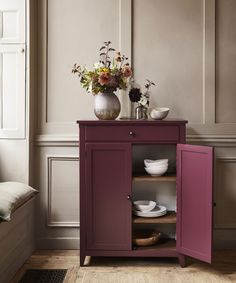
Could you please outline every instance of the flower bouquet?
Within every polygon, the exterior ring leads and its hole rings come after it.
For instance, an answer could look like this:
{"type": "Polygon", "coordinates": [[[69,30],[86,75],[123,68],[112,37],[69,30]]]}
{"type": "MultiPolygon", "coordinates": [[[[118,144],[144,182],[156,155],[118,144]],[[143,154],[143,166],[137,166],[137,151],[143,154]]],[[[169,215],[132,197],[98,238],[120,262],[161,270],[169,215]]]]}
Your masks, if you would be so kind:
{"type": "Polygon", "coordinates": [[[99,62],[95,63],[92,70],[87,69],[86,65],[83,67],[75,63],[71,72],[75,74],[80,78],[80,83],[82,87],[86,89],[87,92],[93,94],[95,97],[95,115],[100,119],[115,119],[119,115],[120,111],[120,103],[114,92],[120,89],[125,90],[129,84],[129,81],[132,76],[132,70],[127,61],[128,59],[125,55],[121,55],[120,51],[115,53],[117,54],[112,58],[110,57],[110,53],[115,51],[115,49],[111,47],[111,41],[106,41],[100,49],[100,58],[99,62]]]}
{"type": "Polygon", "coordinates": [[[129,96],[131,103],[131,108],[133,108],[135,103],[139,104],[138,105],[136,109],[134,114],[134,109],[131,109],[131,118],[142,119],[146,119],[147,117],[147,110],[149,106],[149,102],[150,96],[149,90],[151,86],[155,86],[155,83],[147,79],[146,78],[147,83],[145,85],[145,91],[143,92],[141,91],[141,87],[137,84],[134,82],[131,83],[131,87],[129,92],[129,96]]]}

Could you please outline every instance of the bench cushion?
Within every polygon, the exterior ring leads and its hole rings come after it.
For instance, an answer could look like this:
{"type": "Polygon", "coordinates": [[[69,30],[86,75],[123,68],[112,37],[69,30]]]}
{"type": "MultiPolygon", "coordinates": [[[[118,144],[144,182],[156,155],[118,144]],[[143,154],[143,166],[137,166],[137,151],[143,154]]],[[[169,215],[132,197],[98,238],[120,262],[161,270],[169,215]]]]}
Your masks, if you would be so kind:
{"type": "Polygon", "coordinates": [[[36,190],[29,186],[25,184],[17,182],[0,182],[0,220],[9,221],[11,220],[11,213],[29,199],[37,193],[37,190],[36,190]]]}

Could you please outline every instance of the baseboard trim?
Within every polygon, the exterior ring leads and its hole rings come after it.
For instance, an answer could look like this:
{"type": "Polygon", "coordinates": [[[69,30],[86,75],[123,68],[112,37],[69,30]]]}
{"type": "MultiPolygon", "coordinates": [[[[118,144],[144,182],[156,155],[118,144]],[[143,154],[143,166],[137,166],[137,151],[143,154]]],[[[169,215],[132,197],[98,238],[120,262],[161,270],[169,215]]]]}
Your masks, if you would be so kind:
{"type": "Polygon", "coordinates": [[[36,239],[36,249],[55,249],[62,250],[66,249],[71,250],[79,250],[80,248],[80,239],[78,238],[71,238],[65,237],[67,238],[40,238],[36,239]]]}
{"type": "Polygon", "coordinates": [[[214,239],[213,245],[215,250],[220,250],[225,249],[232,250],[236,250],[236,229],[215,229],[214,231],[214,235],[213,239],[214,239]]]}

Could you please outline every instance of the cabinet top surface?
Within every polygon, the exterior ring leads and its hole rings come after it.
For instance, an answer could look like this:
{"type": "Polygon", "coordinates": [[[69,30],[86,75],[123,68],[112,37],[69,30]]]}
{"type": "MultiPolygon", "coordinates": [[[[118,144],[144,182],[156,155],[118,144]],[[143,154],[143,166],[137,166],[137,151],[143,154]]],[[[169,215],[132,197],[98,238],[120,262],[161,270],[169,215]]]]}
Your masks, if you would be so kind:
{"type": "Polygon", "coordinates": [[[136,125],[156,125],[160,124],[162,125],[181,124],[185,124],[189,122],[187,120],[179,119],[174,119],[156,120],[134,120],[136,119],[130,120],[123,119],[119,119],[117,120],[78,120],[77,123],[81,125],[131,125],[129,124],[136,125]]]}

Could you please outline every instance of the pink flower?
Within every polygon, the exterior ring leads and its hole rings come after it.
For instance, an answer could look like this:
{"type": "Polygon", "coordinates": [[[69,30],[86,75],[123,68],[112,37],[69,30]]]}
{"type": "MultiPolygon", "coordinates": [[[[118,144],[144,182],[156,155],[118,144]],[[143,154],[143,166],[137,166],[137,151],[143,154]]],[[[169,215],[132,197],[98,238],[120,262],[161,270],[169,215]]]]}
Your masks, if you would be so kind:
{"type": "Polygon", "coordinates": [[[103,86],[103,85],[107,85],[109,83],[110,79],[110,74],[107,72],[101,72],[100,76],[99,74],[98,82],[103,86]]]}
{"type": "Polygon", "coordinates": [[[122,72],[125,77],[129,77],[132,76],[132,69],[128,66],[124,66],[122,70],[122,72]]]}

